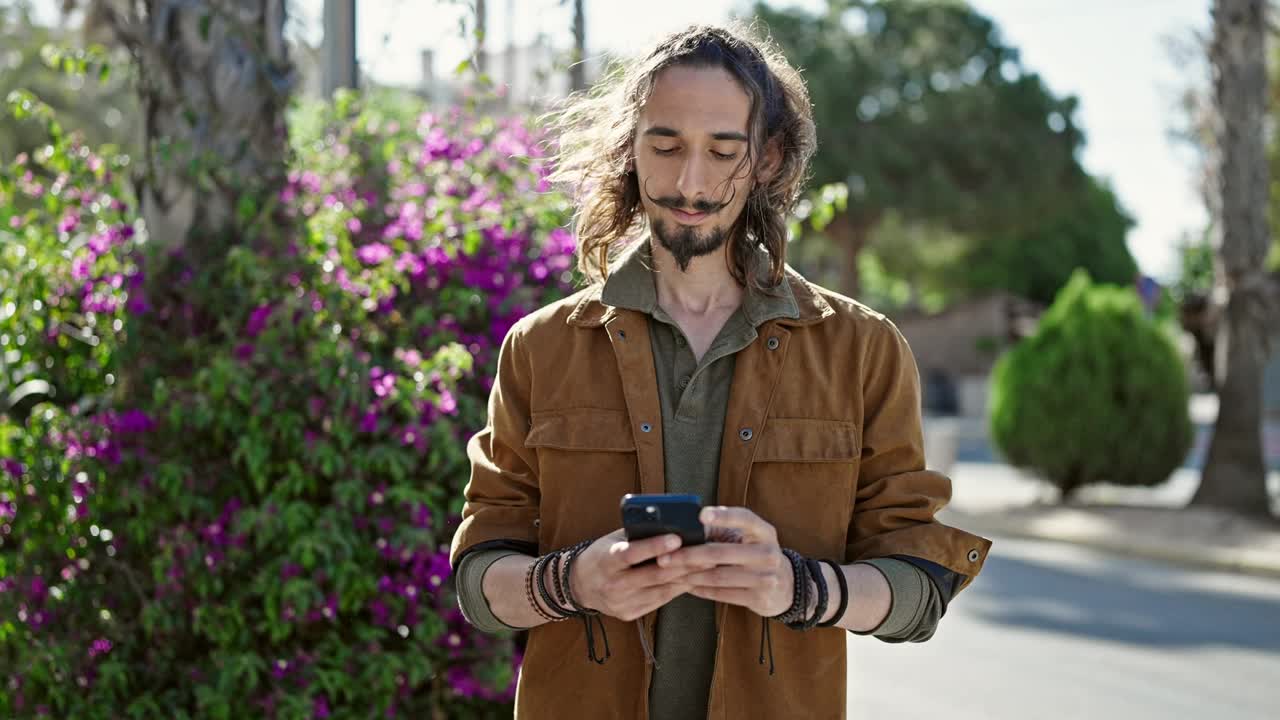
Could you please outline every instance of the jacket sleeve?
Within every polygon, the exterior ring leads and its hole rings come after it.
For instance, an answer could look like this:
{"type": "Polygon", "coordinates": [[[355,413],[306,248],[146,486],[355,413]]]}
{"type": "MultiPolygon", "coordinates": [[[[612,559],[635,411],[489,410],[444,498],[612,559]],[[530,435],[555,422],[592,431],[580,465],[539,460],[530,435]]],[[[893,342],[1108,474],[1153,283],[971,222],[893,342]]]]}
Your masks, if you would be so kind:
{"type": "Polygon", "coordinates": [[[847,538],[846,562],[894,556],[908,556],[929,561],[957,574],[959,592],[979,574],[991,544],[989,540],[940,523],[934,516],[951,498],[951,481],[946,475],[925,469],[920,386],[917,366],[906,340],[892,323],[884,319],[870,328],[870,335],[863,344],[863,396],[864,400],[861,461],[856,497],[847,538]]]}
{"type": "Polygon", "coordinates": [[[450,559],[455,570],[462,556],[477,546],[502,541],[507,545],[537,548],[540,493],[535,451],[525,447],[525,440],[529,427],[529,401],[532,379],[522,340],[522,324],[517,324],[507,335],[500,350],[497,371],[488,404],[488,418],[485,428],[470,439],[467,448],[472,473],[464,492],[465,501],[461,522],[452,539],[450,559]]]}

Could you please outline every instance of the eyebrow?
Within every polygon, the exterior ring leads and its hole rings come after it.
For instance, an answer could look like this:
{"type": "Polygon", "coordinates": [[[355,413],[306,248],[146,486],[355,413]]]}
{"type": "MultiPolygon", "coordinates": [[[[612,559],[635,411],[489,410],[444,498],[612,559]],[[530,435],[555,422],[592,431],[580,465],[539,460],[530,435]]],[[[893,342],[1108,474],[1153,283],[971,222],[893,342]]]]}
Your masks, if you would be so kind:
{"type": "MultiPolygon", "coordinates": [[[[719,141],[733,141],[748,142],[748,137],[743,133],[735,131],[719,131],[710,134],[713,139],[719,141]]],[[[681,133],[673,128],[662,126],[655,126],[646,130],[643,134],[647,136],[674,137],[680,137],[681,133]]]]}

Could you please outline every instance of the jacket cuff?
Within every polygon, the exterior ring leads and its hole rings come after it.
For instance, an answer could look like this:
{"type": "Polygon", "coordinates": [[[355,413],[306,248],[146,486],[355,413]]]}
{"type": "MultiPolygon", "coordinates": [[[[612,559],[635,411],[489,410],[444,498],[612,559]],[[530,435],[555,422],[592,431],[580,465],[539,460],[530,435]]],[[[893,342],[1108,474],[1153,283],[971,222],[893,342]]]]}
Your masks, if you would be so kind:
{"type": "Polygon", "coordinates": [[[482,632],[492,633],[525,629],[508,625],[495,616],[483,591],[483,579],[485,574],[494,563],[506,557],[523,554],[516,551],[507,549],[494,549],[468,553],[461,559],[456,575],[456,588],[459,607],[466,620],[482,632]]]}
{"type": "Polygon", "coordinates": [[[908,562],[891,558],[876,558],[856,563],[869,565],[877,569],[885,578],[890,588],[891,600],[889,612],[879,626],[868,631],[854,632],[859,635],[872,635],[878,637],[896,638],[914,634],[919,628],[931,601],[936,602],[937,591],[932,582],[922,570],[908,562]]]}

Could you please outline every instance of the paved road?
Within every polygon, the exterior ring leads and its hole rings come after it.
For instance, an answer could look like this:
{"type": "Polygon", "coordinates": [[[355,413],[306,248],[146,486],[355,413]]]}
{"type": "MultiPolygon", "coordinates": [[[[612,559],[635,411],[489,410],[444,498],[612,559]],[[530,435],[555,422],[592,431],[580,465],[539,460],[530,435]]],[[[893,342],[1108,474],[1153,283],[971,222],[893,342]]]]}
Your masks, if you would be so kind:
{"type": "Polygon", "coordinates": [[[981,577],[955,601],[932,641],[916,645],[892,645],[850,636],[849,718],[880,720],[1202,720],[1208,718],[1274,720],[1280,717],[1280,580],[1198,571],[1108,555],[1068,545],[998,538],[981,577]]]}

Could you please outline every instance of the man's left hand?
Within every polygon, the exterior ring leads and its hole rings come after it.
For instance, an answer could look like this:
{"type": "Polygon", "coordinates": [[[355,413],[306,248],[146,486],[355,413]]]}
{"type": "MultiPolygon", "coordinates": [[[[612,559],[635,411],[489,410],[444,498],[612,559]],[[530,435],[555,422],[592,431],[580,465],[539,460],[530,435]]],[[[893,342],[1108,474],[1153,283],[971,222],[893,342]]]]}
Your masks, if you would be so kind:
{"type": "Polygon", "coordinates": [[[693,586],[688,593],[709,600],[743,606],[764,617],[771,617],[786,611],[793,602],[794,582],[791,564],[778,545],[776,528],[747,508],[715,506],[703,508],[700,518],[712,539],[727,531],[736,531],[741,537],[741,543],[709,542],[702,545],[686,547],[659,558],[659,564],[668,567],[682,567],[693,571],[683,579],[693,586]]]}

